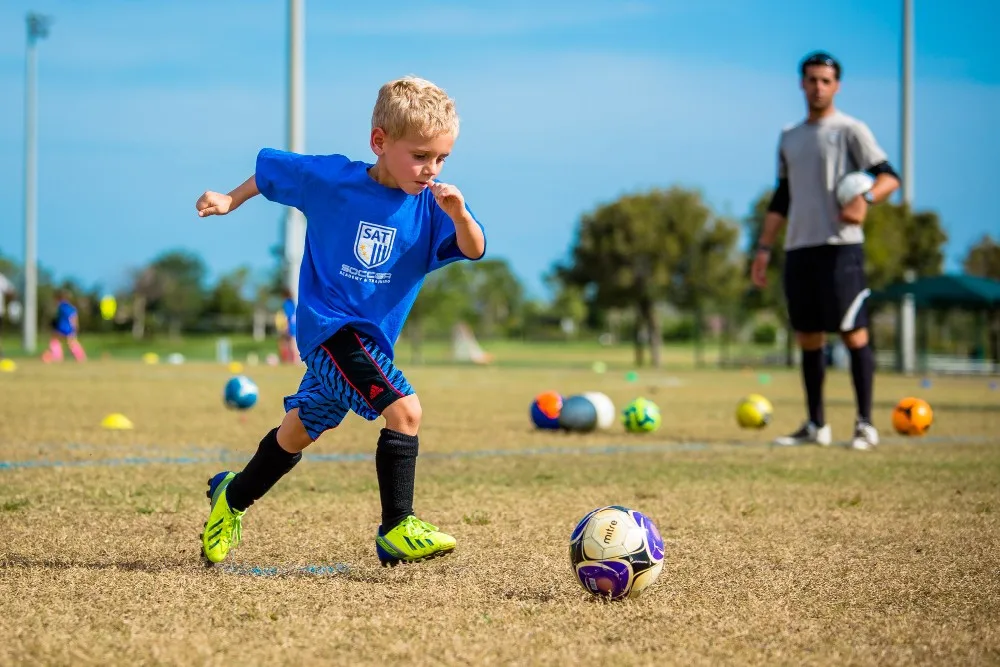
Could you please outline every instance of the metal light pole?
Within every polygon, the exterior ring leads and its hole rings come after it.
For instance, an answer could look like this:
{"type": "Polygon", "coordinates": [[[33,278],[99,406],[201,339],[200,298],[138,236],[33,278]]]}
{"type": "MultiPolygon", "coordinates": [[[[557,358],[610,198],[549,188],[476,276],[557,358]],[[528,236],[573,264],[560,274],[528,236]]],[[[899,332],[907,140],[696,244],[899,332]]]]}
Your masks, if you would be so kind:
{"type": "Polygon", "coordinates": [[[25,231],[23,341],[24,350],[29,353],[35,353],[37,340],[37,189],[37,92],[36,88],[37,68],[36,43],[48,35],[50,18],[30,12],[26,17],[27,23],[26,75],[25,109],[24,216],[25,231]]]}
{"type": "MultiPolygon", "coordinates": [[[[902,200],[905,205],[912,206],[914,194],[914,19],[913,0],[903,0],[902,15],[901,92],[901,160],[902,200]]],[[[905,294],[900,307],[900,316],[901,370],[908,375],[916,371],[916,308],[913,294],[905,294]]],[[[916,277],[915,272],[907,271],[906,282],[913,282],[916,277]]]]}
{"type": "Polygon", "coordinates": [[[914,190],[914,19],[913,0],[903,0],[902,22],[901,121],[901,161],[902,197],[904,203],[912,205],[914,190]]]}
{"type": "MultiPolygon", "coordinates": [[[[303,153],[305,149],[305,114],[304,95],[305,91],[304,70],[304,33],[305,23],[304,0],[289,0],[288,74],[287,133],[288,151],[303,153]]],[[[297,209],[289,207],[286,212],[284,235],[284,255],[287,265],[286,285],[297,301],[298,295],[299,270],[304,250],[306,223],[304,215],[297,209]]]]}

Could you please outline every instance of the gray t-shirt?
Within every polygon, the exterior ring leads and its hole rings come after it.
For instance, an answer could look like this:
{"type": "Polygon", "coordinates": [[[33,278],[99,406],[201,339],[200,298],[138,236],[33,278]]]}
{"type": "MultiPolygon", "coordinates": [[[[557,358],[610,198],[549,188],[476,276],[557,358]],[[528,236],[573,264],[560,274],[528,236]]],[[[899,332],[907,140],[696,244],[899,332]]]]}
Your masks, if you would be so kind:
{"type": "Polygon", "coordinates": [[[871,131],[862,121],[838,111],[814,123],[804,122],[784,130],[779,141],[778,162],[778,178],[788,178],[790,198],[785,245],[786,250],[812,246],[858,244],[864,241],[862,225],[842,223],[839,218],[840,210],[835,194],[836,185],[843,176],[853,171],[866,170],[887,160],[886,153],[878,144],[871,131]]]}

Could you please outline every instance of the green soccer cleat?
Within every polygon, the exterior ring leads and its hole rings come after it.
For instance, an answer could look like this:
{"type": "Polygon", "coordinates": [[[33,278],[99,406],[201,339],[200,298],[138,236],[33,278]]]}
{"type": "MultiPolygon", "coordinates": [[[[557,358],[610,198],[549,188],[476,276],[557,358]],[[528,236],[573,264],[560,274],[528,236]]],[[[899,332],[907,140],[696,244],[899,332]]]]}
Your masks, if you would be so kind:
{"type": "Polygon", "coordinates": [[[232,472],[225,471],[219,473],[209,480],[209,489],[207,495],[211,501],[211,511],[202,535],[202,549],[204,557],[211,563],[218,563],[224,560],[230,549],[238,545],[241,539],[241,520],[245,512],[235,511],[230,508],[226,496],[226,489],[236,474],[232,472]]]}
{"type": "Polygon", "coordinates": [[[411,515],[387,532],[383,532],[383,528],[380,524],[376,538],[376,549],[379,560],[383,566],[394,566],[401,562],[412,563],[446,555],[455,549],[456,541],[454,537],[438,531],[437,527],[418,519],[411,515]]]}

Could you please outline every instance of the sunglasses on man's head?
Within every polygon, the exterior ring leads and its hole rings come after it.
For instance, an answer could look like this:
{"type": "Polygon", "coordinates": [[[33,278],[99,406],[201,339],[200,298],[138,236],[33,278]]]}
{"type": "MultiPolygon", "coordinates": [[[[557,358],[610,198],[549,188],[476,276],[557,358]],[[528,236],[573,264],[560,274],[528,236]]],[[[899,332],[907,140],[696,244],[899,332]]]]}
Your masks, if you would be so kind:
{"type": "Polygon", "coordinates": [[[838,80],[840,77],[841,67],[838,61],[828,54],[824,53],[817,53],[809,56],[801,62],[800,72],[804,75],[807,67],[814,66],[828,66],[833,68],[836,72],[838,80]]]}

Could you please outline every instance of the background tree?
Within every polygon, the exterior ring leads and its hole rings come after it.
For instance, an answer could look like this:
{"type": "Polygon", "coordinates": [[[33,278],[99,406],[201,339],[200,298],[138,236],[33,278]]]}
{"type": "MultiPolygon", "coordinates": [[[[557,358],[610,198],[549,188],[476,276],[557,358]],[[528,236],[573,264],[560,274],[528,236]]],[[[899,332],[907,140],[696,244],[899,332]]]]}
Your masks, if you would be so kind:
{"type": "Polygon", "coordinates": [[[417,363],[423,361],[423,344],[428,334],[446,335],[456,323],[471,311],[469,275],[463,262],[456,262],[428,275],[410,311],[406,324],[406,333],[411,345],[411,359],[417,363]]]}
{"type": "Polygon", "coordinates": [[[964,270],[967,274],[1000,280],[1000,244],[986,233],[977,244],[970,248],[963,262],[964,270]]]}
{"type": "Polygon", "coordinates": [[[205,296],[203,288],[207,271],[201,256],[185,250],[171,250],[160,255],[150,265],[159,287],[159,296],[152,309],[166,319],[171,337],[178,337],[184,326],[193,324],[203,306],[205,296]]]}
{"type": "Polygon", "coordinates": [[[676,279],[671,282],[667,292],[670,302],[676,306],[690,310],[693,314],[695,351],[695,363],[699,366],[703,364],[703,328],[705,315],[710,309],[727,314],[724,318],[727,329],[731,305],[735,303],[744,287],[742,272],[742,259],[736,252],[739,230],[736,224],[722,217],[707,222],[679,261],[676,279]]]}
{"type": "Polygon", "coordinates": [[[944,259],[943,246],[948,241],[938,215],[930,211],[912,211],[908,206],[888,203],[872,207],[864,224],[866,269],[871,288],[876,290],[903,279],[907,270],[913,270],[920,277],[941,275],[944,259]]]}
{"type": "Polygon", "coordinates": [[[475,262],[460,263],[468,275],[467,284],[470,291],[468,298],[476,313],[479,327],[479,335],[485,338],[492,338],[500,334],[506,335],[520,324],[521,309],[524,299],[522,286],[505,259],[483,259],[475,262]]]}
{"type": "Polygon", "coordinates": [[[214,318],[235,319],[252,317],[253,303],[244,296],[251,288],[251,272],[249,268],[244,266],[222,275],[208,293],[204,305],[203,313],[214,318]]]}
{"type": "Polygon", "coordinates": [[[673,187],[669,189],[625,196],[582,217],[568,264],[557,267],[556,273],[564,284],[577,286],[593,294],[592,301],[600,307],[627,306],[634,308],[636,313],[635,348],[637,366],[644,363],[644,347],[648,342],[652,366],[661,365],[662,334],[655,308],[656,304],[685,291],[685,269],[695,263],[708,267],[709,259],[700,256],[714,243],[701,243],[715,219],[698,192],[673,187]],[[691,251],[699,258],[692,261],[691,251]]]}

